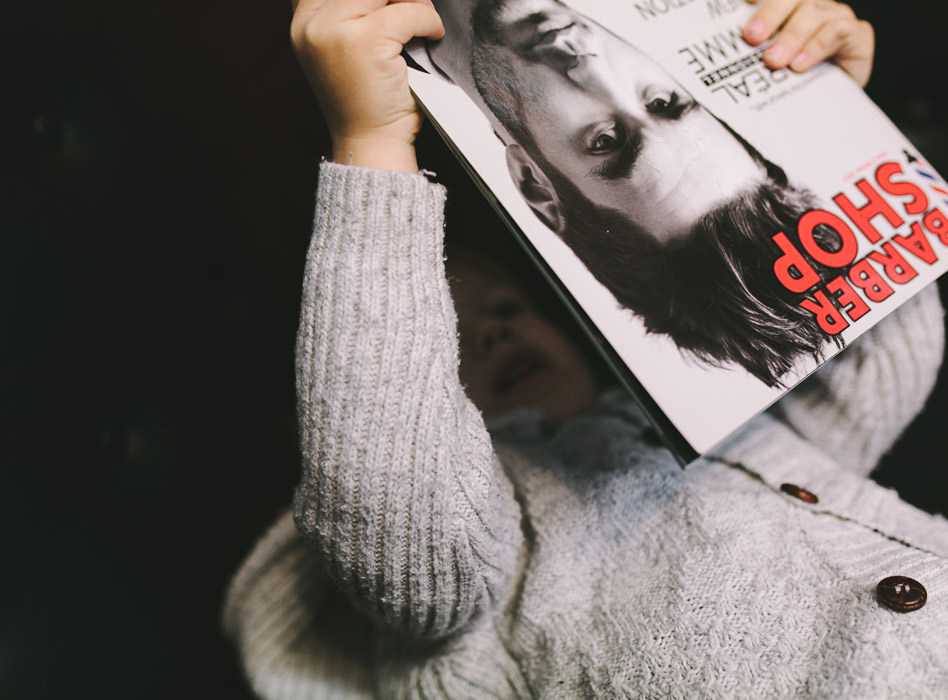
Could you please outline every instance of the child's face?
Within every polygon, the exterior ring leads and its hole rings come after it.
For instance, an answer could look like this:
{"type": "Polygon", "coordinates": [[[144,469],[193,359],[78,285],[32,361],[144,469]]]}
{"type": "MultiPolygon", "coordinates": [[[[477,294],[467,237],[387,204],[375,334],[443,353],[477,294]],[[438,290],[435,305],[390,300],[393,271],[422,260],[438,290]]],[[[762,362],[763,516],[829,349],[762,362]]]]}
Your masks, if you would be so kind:
{"type": "Polygon", "coordinates": [[[460,378],[471,400],[487,417],[521,407],[540,408],[553,420],[563,420],[588,407],[597,395],[597,384],[590,366],[566,335],[539,315],[527,297],[506,277],[463,263],[451,265],[449,275],[458,316],[460,339],[460,378]]]}

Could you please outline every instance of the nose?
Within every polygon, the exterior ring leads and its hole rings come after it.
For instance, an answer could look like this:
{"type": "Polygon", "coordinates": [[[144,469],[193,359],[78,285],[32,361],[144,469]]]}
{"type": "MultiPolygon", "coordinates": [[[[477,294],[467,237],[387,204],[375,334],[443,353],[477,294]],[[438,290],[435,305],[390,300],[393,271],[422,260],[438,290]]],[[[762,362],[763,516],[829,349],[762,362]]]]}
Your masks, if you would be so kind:
{"type": "Polygon", "coordinates": [[[627,129],[636,130],[644,128],[649,120],[649,114],[638,91],[640,87],[635,80],[627,76],[616,73],[610,64],[601,56],[579,57],[567,72],[567,76],[587,97],[595,100],[606,110],[616,115],[620,115],[627,129]]]}

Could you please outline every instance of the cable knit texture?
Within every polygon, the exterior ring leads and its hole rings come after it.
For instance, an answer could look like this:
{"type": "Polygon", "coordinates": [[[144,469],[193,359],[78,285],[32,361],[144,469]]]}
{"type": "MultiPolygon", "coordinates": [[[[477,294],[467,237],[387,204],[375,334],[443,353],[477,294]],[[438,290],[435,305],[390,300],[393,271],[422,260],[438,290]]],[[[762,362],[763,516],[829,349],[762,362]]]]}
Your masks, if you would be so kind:
{"type": "Polygon", "coordinates": [[[255,689],[263,698],[380,697],[494,698],[501,697],[775,697],[948,698],[948,521],[914,509],[865,477],[922,406],[933,385],[943,350],[942,312],[935,288],[925,290],[708,457],[681,471],[667,452],[644,438],[648,422],[624,393],[607,392],[591,410],[556,427],[529,409],[490,422],[490,433],[458,382],[456,322],[442,266],[442,189],[420,177],[325,164],[321,174],[314,234],[308,260],[297,359],[303,473],[294,501],[295,526],[285,517],[259,542],[230,587],[224,619],[255,689]],[[877,581],[895,573],[915,578],[928,589],[928,605],[905,615],[883,608],[874,597],[877,581]],[[820,502],[807,504],[780,490],[787,481],[814,491],[820,502]]]}

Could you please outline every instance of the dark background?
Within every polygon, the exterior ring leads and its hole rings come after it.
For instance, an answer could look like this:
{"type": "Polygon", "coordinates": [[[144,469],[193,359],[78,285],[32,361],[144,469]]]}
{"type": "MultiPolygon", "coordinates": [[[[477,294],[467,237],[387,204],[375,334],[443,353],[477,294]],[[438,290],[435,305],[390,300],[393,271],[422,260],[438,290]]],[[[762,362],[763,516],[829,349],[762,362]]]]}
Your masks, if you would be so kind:
{"type": "MultiPolygon", "coordinates": [[[[328,145],[322,122],[288,47],[289,2],[54,0],[6,8],[2,34],[3,65],[0,344],[0,698],[249,698],[232,649],[219,632],[219,613],[226,582],[252,543],[289,499],[297,472],[292,357],[298,298],[318,161],[328,145]]],[[[878,65],[868,91],[940,170],[948,173],[944,52],[941,41],[948,14],[942,0],[862,1],[859,9],[878,29],[878,65]]],[[[921,508],[947,510],[942,452],[948,388],[942,381],[928,409],[887,461],[879,477],[921,508]]],[[[429,134],[422,163],[451,179],[450,161],[429,134]]]]}

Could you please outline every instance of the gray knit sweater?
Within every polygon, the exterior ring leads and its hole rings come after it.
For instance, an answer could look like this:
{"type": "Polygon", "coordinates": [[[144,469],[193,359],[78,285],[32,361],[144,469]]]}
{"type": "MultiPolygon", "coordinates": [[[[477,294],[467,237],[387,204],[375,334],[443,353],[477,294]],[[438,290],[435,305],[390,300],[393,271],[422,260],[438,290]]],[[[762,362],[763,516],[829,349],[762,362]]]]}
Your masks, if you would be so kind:
{"type": "Polygon", "coordinates": [[[663,448],[646,439],[647,421],[623,393],[606,393],[591,410],[555,427],[534,411],[515,412],[488,428],[459,385],[456,322],[443,268],[442,231],[443,190],[424,178],[327,164],[322,167],[298,341],[297,369],[303,472],[294,503],[295,523],[283,517],[258,544],[231,585],[224,626],[237,643],[252,686],[265,698],[351,697],[730,697],[921,698],[948,696],[948,521],[916,510],[865,476],[922,406],[933,384],[943,351],[942,310],[933,287],[920,294],[710,456],[682,471],[663,448]],[[927,587],[928,605],[911,613],[894,612],[876,602],[876,582],[894,574],[909,576],[927,587]],[[782,483],[798,484],[819,496],[814,505],[781,490],[782,483]]]}

